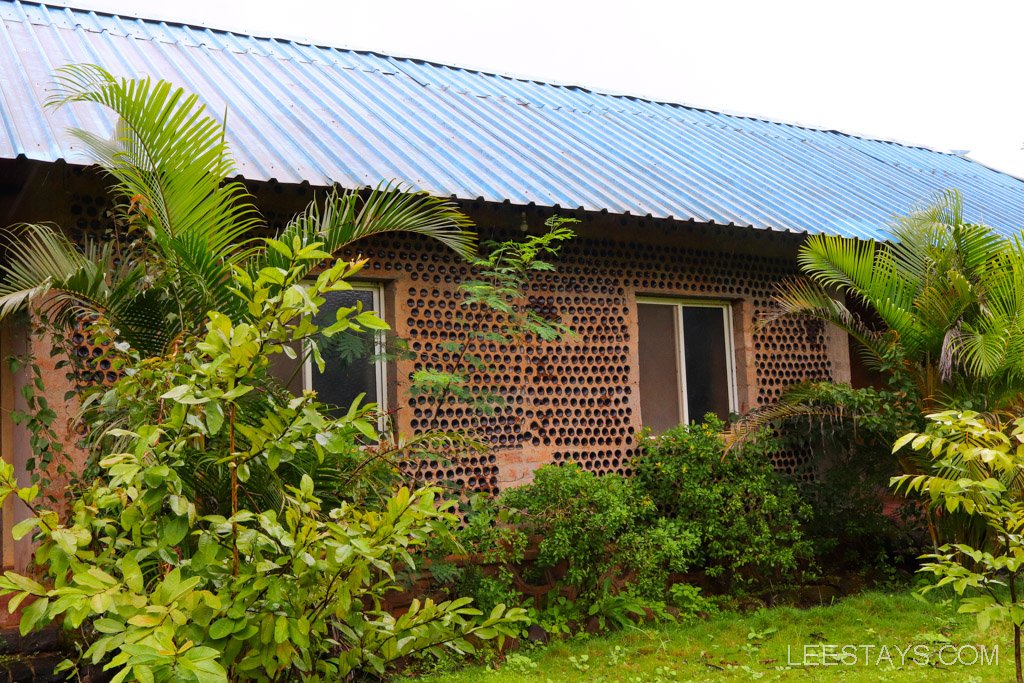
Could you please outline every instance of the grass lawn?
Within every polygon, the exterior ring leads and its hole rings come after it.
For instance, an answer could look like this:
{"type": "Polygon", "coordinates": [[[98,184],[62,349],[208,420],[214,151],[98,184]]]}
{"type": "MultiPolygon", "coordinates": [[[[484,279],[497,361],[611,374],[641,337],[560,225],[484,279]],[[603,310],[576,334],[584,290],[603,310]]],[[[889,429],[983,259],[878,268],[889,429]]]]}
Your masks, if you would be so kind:
{"type": "MultiPolygon", "coordinates": [[[[417,679],[426,683],[510,683],[522,681],[657,682],[758,680],[765,681],[1010,681],[1014,680],[1012,634],[1008,624],[995,624],[986,631],[978,630],[973,615],[956,615],[954,605],[923,604],[908,591],[894,594],[874,592],[849,598],[830,606],[805,609],[778,607],[745,614],[722,614],[707,620],[683,625],[640,626],[601,637],[577,638],[534,649],[522,649],[490,667],[474,667],[417,679]],[[915,657],[937,659],[943,646],[987,646],[990,656],[998,646],[998,664],[956,664],[957,649],[945,649],[942,655],[950,665],[936,661],[922,665],[914,662],[915,657]],[[821,662],[824,645],[856,647],[856,662],[830,666],[811,666],[821,662]],[[904,664],[898,650],[917,647],[908,652],[904,664]],[[807,665],[803,663],[805,645],[808,649],[807,665]]],[[[978,648],[966,647],[958,652],[967,661],[978,655],[978,648]]]]}

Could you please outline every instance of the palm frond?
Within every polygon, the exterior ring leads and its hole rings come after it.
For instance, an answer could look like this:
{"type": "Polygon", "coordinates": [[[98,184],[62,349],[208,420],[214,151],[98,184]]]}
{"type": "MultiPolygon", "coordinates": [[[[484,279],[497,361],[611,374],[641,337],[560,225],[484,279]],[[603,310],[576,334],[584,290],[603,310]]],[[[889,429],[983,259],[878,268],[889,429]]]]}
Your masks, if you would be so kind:
{"type": "Polygon", "coordinates": [[[880,247],[873,242],[830,235],[812,235],[798,253],[798,263],[804,273],[826,288],[833,288],[843,292],[858,295],[876,276],[876,262],[880,247]]]}
{"type": "Polygon", "coordinates": [[[877,364],[882,364],[888,348],[888,342],[880,334],[869,327],[860,316],[853,312],[839,300],[833,297],[819,284],[806,278],[790,278],[776,284],[773,300],[774,307],[769,314],[759,319],[757,323],[758,329],[765,329],[781,319],[799,317],[813,318],[836,326],[860,343],[862,347],[877,364]]]}
{"type": "Polygon", "coordinates": [[[115,178],[113,189],[126,207],[125,221],[145,227],[150,236],[145,247],[158,254],[169,276],[161,285],[180,311],[178,319],[164,322],[179,330],[197,324],[209,310],[225,307],[231,296],[229,285],[231,266],[245,253],[245,239],[260,221],[241,183],[223,181],[234,172],[221,123],[206,114],[198,98],[164,81],[118,79],[94,65],[70,65],[57,71],[58,93],[47,102],[51,107],[71,103],[95,103],[111,109],[119,118],[113,140],[106,140],[86,131],[73,131],[93,160],[115,178]]]}
{"type": "Polygon", "coordinates": [[[904,216],[896,218],[891,227],[892,243],[877,243],[830,236],[812,236],[801,249],[798,258],[805,278],[822,289],[817,290],[808,284],[786,284],[776,294],[777,316],[807,315],[839,325],[870,350],[872,338],[859,333],[851,323],[849,312],[826,298],[825,290],[834,290],[870,309],[898,342],[900,351],[926,402],[974,384],[976,388],[1000,378],[998,391],[1005,395],[1005,380],[1013,377],[1024,378],[1024,274],[1024,240],[1009,241],[987,226],[966,223],[963,199],[957,190],[948,190],[904,216]]]}
{"type": "Polygon", "coordinates": [[[107,304],[110,291],[107,282],[107,265],[110,260],[110,249],[90,245],[83,254],[62,232],[52,226],[37,224],[18,224],[5,231],[0,238],[0,244],[7,256],[0,264],[0,319],[40,301],[46,296],[45,307],[48,313],[60,317],[71,314],[73,310],[84,309],[88,312],[100,312],[107,304]]]}
{"type": "Polygon", "coordinates": [[[166,235],[174,236],[193,231],[205,233],[214,252],[231,246],[256,224],[254,211],[240,183],[223,183],[234,171],[221,123],[207,115],[197,96],[162,80],[116,78],[96,65],[67,65],[56,71],[57,92],[47,101],[48,107],[87,102],[103,105],[119,116],[114,140],[104,140],[89,132],[77,130],[72,131],[95,161],[118,180],[117,190],[128,201],[137,205],[146,223],[166,235]]]}
{"type": "Polygon", "coordinates": [[[802,417],[815,418],[822,420],[836,420],[845,418],[845,409],[840,405],[815,405],[802,394],[807,385],[789,386],[778,399],[770,404],[750,411],[730,426],[724,436],[727,450],[742,446],[748,443],[765,430],[773,428],[777,424],[802,417]]]}
{"type": "Polygon", "coordinates": [[[874,310],[886,325],[898,333],[908,349],[916,349],[923,345],[922,332],[913,313],[915,289],[914,282],[907,279],[889,246],[868,241],[833,236],[817,235],[809,238],[798,254],[798,261],[805,276],[827,289],[834,289],[874,310]]]}
{"type": "MultiPolygon", "coordinates": [[[[323,251],[333,254],[356,241],[370,236],[393,232],[409,232],[424,235],[439,241],[463,257],[473,255],[475,248],[476,236],[467,230],[472,224],[453,202],[421,193],[406,193],[400,183],[388,182],[380,185],[365,197],[357,191],[332,189],[322,201],[314,200],[275,237],[290,247],[297,237],[302,245],[319,243],[323,251]]],[[[285,267],[286,257],[273,249],[263,249],[251,262],[250,269],[254,272],[266,266],[285,267]]]]}
{"type": "MultiPolygon", "coordinates": [[[[951,331],[948,343],[950,357],[961,364],[966,371],[983,378],[993,376],[1005,367],[1010,344],[1005,329],[978,329],[968,324],[962,329],[951,331]]],[[[942,368],[944,381],[950,381],[953,362],[942,368]]]]}

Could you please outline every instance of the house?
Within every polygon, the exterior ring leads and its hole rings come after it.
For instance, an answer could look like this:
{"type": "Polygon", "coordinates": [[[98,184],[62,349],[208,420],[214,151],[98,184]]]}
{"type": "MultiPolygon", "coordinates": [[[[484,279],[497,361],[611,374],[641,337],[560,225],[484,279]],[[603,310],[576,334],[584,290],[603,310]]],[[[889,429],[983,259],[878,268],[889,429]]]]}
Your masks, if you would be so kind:
{"type": "MultiPolygon", "coordinates": [[[[882,238],[889,219],[948,187],[961,189],[971,216],[1008,233],[1024,225],[1024,182],[955,154],[672,104],[517,79],[416,60],[16,0],[0,2],[0,223],[53,221],[77,235],[103,233],[109,204],[102,177],[83,165],[66,130],[70,125],[109,134],[114,123],[96,108],[44,108],[54,68],[67,63],[97,63],[115,74],[169,79],[206,99],[212,112],[227,112],[228,131],[238,168],[272,227],[278,227],[324,186],[361,187],[396,178],[412,188],[457,199],[485,237],[538,230],[551,214],[577,217],[579,236],[560,257],[557,273],[542,273],[532,284],[530,305],[556,314],[578,334],[562,344],[494,351],[488,359],[495,369],[476,378],[508,401],[485,425],[492,451],[432,467],[431,476],[487,491],[525,481],[543,463],[574,461],[595,472],[623,472],[636,446],[633,433],[644,423],[659,429],[706,413],[742,412],[772,401],[789,383],[814,379],[851,380],[851,353],[846,335],[809,323],[788,320],[760,330],[754,324],[768,310],[774,284],[796,272],[795,252],[809,233],[882,238]]],[[[371,261],[356,295],[382,313],[415,352],[430,353],[462,333],[450,323],[458,308],[457,285],[469,270],[441,246],[404,235],[359,246],[371,261]]],[[[400,359],[301,380],[324,391],[367,392],[391,410],[401,431],[413,431],[429,422],[444,429],[466,426],[471,416],[455,408],[433,417],[407,388],[414,361],[400,359]]],[[[0,383],[2,457],[24,461],[24,436],[9,423],[19,379],[4,371],[0,383]]],[[[32,339],[26,326],[7,325],[0,339],[3,354],[31,347],[45,361],[46,340],[32,339]]],[[[62,373],[50,366],[45,374],[52,404],[64,406],[62,373]]],[[[85,336],[78,343],[82,357],[102,356],[85,336]]],[[[781,456],[778,467],[795,472],[796,455],[781,456]]],[[[4,564],[15,562],[13,545],[4,543],[4,564]]],[[[99,357],[93,369],[101,380],[105,370],[99,357]]]]}

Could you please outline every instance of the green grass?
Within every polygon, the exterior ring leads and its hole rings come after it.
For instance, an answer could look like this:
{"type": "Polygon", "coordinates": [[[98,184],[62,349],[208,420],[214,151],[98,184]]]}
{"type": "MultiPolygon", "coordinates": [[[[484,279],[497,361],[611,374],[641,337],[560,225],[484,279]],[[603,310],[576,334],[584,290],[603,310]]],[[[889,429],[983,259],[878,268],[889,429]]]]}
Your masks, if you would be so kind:
{"type": "Polygon", "coordinates": [[[745,614],[722,614],[703,621],[682,625],[642,626],[599,637],[576,638],[536,649],[522,649],[490,667],[469,667],[449,673],[418,678],[424,683],[517,683],[521,681],[658,682],[755,680],[766,681],[977,681],[1013,681],[1012,633],[1008,624],[997,624],[980,632],[972,615],[957,615],[953,604],[924,604],[908,591],[894,594],[867,593],[827,606],[805,609],[778,607],[745,614]],[[998,647],[998,665],[977,664],[973,666],[913,663],[913,649],[903,665],[896,650],[920,644],[934,656],[944,643],[998,647]],[[863,647],[858,650],[857,664],[822,667],[801,665],[805,645],[821,648],[822,644],[864,646],[875,646],[866,657],[863,647]],[[883,645],[888,647],[893,663],[878,660],[883,645]]]}

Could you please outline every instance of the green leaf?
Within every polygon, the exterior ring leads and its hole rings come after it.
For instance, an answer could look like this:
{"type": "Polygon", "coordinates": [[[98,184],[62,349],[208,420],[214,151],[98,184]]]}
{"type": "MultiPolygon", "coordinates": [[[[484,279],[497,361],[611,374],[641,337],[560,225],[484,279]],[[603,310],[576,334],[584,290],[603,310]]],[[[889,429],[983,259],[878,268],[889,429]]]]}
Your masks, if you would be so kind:
{"type": "Polygon", "coordinates": [[[215,435],[219,433],[223,425],[225,417],[221,403],[217,401],[211,401],[206,406],[206,424],[210,434],[215,435]]]}
{"type": "Polygon", "coordinates": [[[382,331],[389,330],[390,326],[383,320],[379,316],[375,311],[364,311],[355,317],[355,321],[360,325],[371,330],[378,330],[382,331]]]}
{"type": "Polygon", "coordinates": [[[167,400],[173,400],[175,401],[181,398],[187,394],[192,390],[192,387],[188,385],[179,385],[163,394],[160,398],[167,400]]]}
{"type": "Polygon", "coordinates": [[[212,638],[217,639],[225,638],[233,632],[235,627],[235,623],[232,619],[222,618],[212,624],[209,630],[209,633],[212,638]]]}
{"type": "Polygon", "coordinates": [[[46,615],[49,604],[49,598],[39,598],[22,610],[22,614],[19,626],[20,634],[24,636],[33,631],[36,627],[46,615]]]}
{"type": "Polygon", "coordinates": [[[132,672],[135,676],[138,682],[139,683],[155,683],[155,677],[150,666],[141,664],[137,664],[132,667],[132,672]]]}
{"type": "Polygon", "coordinates": [[[278,469],[281,461],[280,449],[272,447],[267,451],[266,458],[267,465],[272,471],[278,469]]]}
{"type": "Polygon", "coordinates": [[[225,400],[232,401],[248,393],[253,390],[253,386],[244,384],[240,384],[223,394],[222,398],[225,400]]]}
{"type": "Polygon", "coordinates": [[[164,621],[164,616],[156,614],[138,614],[128,619],[127,623],[136,626],[147,628],[151,628],[159,625],[164,621]]]}
{"type": "Polygon", "coordinates": [[[287,617],[282,615],[277,617],[274,629],[274,641],[279,644],[287,641],[289,630],[287,617]]]}
{"type": "Polygon", "coordinates": [[[182,516],[187,515],[189,508],[189,502],[184,496],[176,495],[171,495],[168,499],[169,507],[175,515],[182,516]]]}
{"type": "Polygon", "coordinates": [[[179,516],[164,517],[160,520],[159,527],[159,539],[161,544],[165,546],[172,547],[178,546],[188,533],[189,529],[189,522],[187,517],[179,516]]]}
{"type": "Polygon", "coordinates": [[[141,594],[144,590],[144,581],[142,572],[138,563],[135,558],[135,553],[128,553],[122,557],[119,563],[123,579],[131,591],[141,594]]]}
{"type": "Polygon", "coordinates": [[[108,634],[118,633],[124,630],[124,623],[110,618],[101,618],[93,622],[94,628],[101,633],[108,634]]]}
{"type": "Polygon", "coordinates": [[[30,517],[23,520],[14,525],[11,531],[12,538],[16,541],[20,540],[33,531],[39,523],[38,519],[34,517],[30,517]]]}
{"type": "Polygon", "coordinates": [[[4,579],[17,589],[33,595],[46,595],[46,589],[40,584],[14,571],[4,571],[4,579]]]}
{"type": "Polygon", "coordinates": [[[907,444],[919,436],[919,434],[913,432],[904,435],[898,439],[894,444],[892,450],[894,453],[902,448],[907,444]]]}
{"type": "Polygon", "coordinates": [[[59,548],[69,555],[74,555],[77,551],[78,538],[72,530],[63,528],[56,528],[49,534],[59,548]]]}

